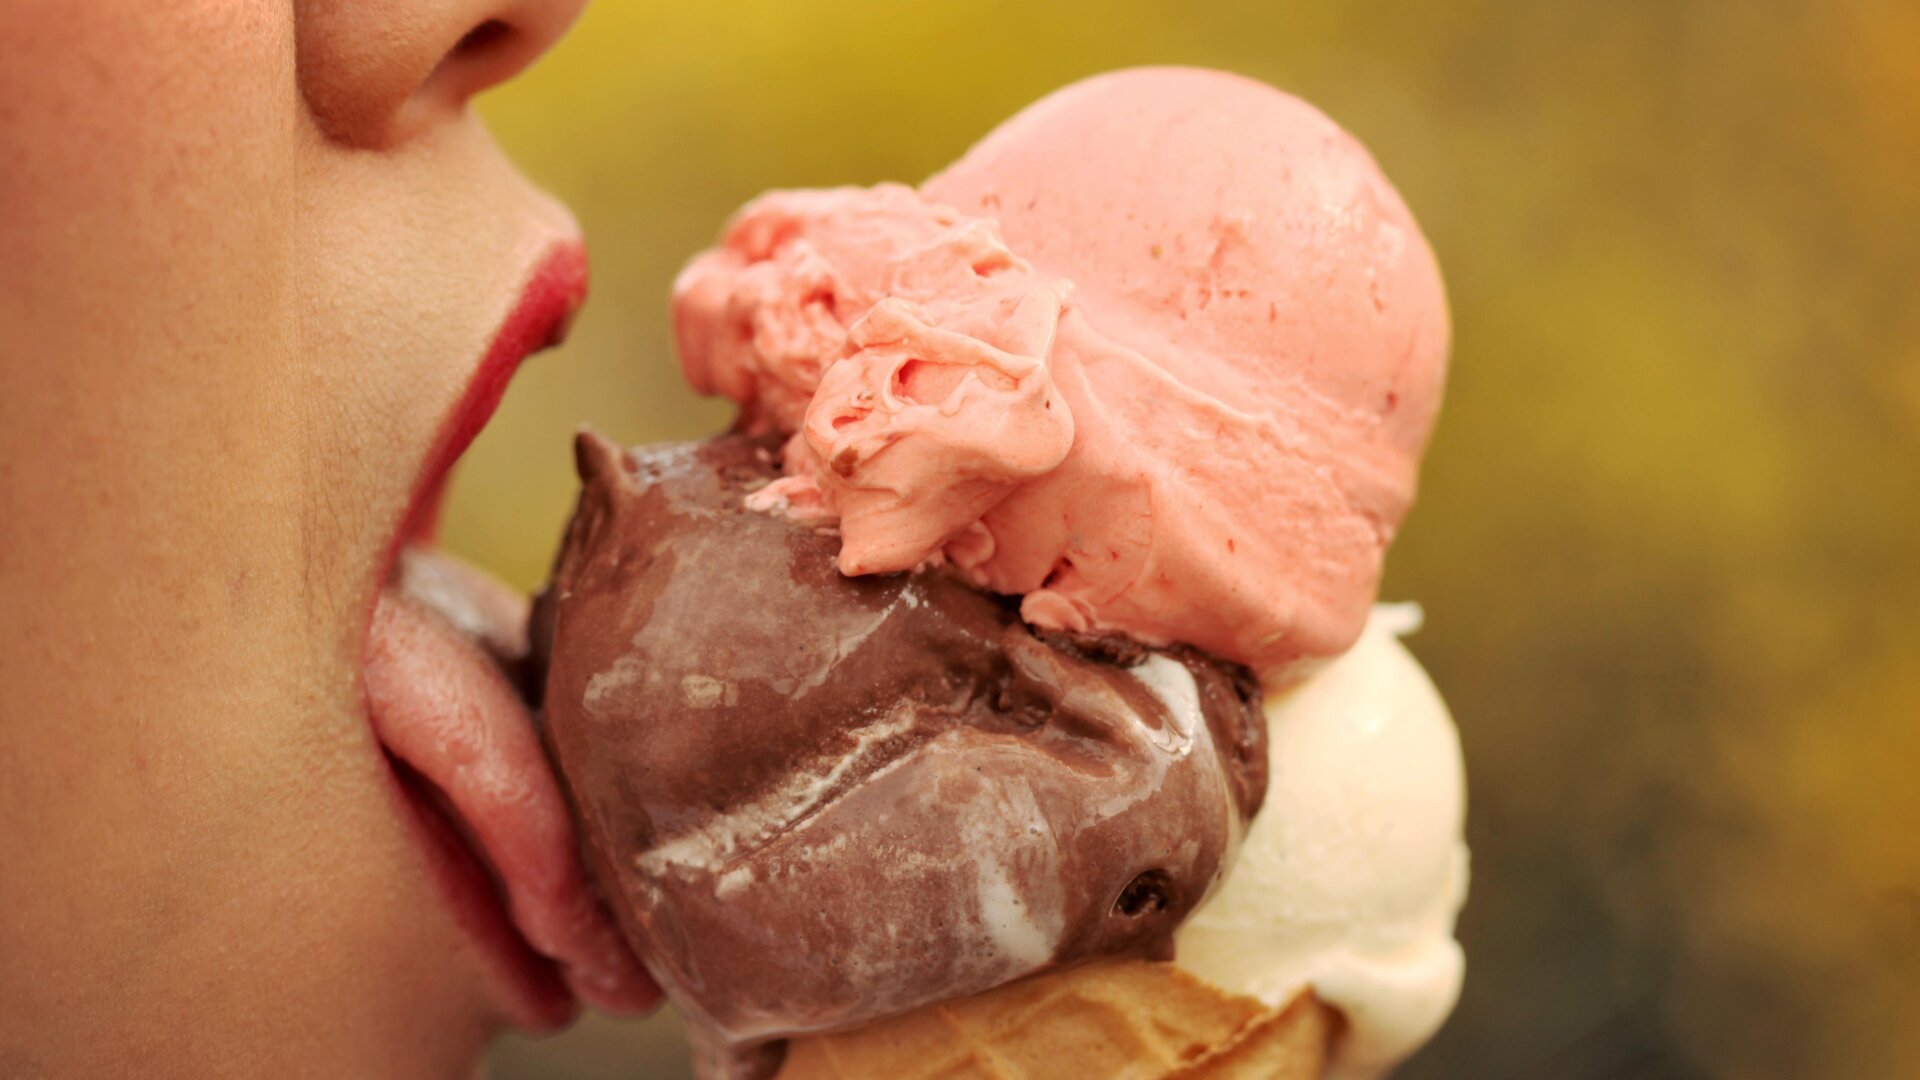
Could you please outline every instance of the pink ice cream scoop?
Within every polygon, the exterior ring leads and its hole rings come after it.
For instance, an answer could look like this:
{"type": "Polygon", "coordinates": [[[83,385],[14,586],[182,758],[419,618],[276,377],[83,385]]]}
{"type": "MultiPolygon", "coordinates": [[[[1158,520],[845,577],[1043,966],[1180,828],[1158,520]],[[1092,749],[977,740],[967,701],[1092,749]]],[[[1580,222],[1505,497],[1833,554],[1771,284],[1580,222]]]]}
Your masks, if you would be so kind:
{"type": "Polygon", "coordinates": [[[674,311],[680,357],[695,388],[739,402],[747,430],[788,434],[783,479],[756,495],[756,506],[839,523],[841,572],[859,576],[943,561],[991,592],[1022,595],[1021,616],[1038,627],[1193,645],[1285,683],[1309,660],[1337,655],[1358,637],[1375,594],[1384,553],[1409,506],[1442,389],[1450,327],[1435,259],[1406,206],[1359,143],[1306,103],[1250,79],[1197,69],[1140,69],[1099,76],[1061,90],[1023,111],[917,190],[901,186],[770,193],[741,210],[718,246],[694,259],[677,282],[674,311]]]}

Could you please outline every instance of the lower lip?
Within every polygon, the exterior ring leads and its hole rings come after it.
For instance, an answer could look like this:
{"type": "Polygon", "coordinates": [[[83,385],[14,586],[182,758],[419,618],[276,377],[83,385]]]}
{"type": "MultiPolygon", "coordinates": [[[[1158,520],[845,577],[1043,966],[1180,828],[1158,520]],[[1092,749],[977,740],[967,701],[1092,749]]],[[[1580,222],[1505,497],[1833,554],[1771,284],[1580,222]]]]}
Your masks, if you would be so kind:
{"type": "Polygon", "coordinates": [[[578,1013],[578,1005],[553,962],[533,951],[515,928],[503,902],[500,889],[440,805],[429,781],[402,763],[389,760],[401,814],[426,860],[437,890],[463,933],[476,945],[505,1022],[535,1034],[557,1031],[578,1013]]]}

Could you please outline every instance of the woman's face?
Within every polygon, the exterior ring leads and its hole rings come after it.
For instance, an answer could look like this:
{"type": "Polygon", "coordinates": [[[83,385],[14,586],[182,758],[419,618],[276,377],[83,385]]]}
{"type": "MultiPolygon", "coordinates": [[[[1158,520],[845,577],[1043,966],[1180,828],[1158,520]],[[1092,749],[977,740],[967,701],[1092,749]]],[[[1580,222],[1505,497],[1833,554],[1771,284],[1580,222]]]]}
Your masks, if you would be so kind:
{"type": "Polygon", "coordinates": [[[512,76],[552,43],[578,13],[579,0],[5,0],[0,52],[0,680],[0,1075],[115,1074],[138,1060],[156,1074],[435,1076],[464,1072],[498,1024],[557,1025],[580,997],[637,1011],[654,997],[582,886],[564,813],[515,694],[460,634],[385,588],[403,536],[424,533],[440,478],[484,418],[511,367],[562,329],[584,286],[584,263],[571,217],[516,173],[465,107],[470,96],[512,76]]]}

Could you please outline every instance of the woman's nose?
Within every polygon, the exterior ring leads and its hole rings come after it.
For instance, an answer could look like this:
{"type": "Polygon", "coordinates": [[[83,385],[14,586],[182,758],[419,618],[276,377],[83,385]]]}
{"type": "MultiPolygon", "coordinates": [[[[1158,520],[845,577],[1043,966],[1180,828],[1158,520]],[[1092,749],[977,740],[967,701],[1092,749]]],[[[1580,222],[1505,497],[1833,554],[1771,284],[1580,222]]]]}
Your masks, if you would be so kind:
{"type": "Polygon", "coordinates": [[[295,42],[299,89],[322,131],[339,142],[374,148],[398,144],[461,112],[472,95],[513,77],[559,39],[584,6],[586,0],[296,0],[295,42]]]}

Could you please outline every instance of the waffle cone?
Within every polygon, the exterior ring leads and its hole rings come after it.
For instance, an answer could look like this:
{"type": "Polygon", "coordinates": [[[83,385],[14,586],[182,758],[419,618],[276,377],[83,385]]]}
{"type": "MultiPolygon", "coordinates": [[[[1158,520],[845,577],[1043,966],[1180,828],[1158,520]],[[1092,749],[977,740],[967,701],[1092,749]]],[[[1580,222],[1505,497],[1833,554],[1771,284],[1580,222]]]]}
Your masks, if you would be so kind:
{"type": "Polygon", "coordinates": [[[1105,1080],[1319,1080],[1337,1025],[1337,1016],[1307,992],[1280,1009],[1220,989],[1169,964],[1133,961],[1084,966],[1019,982],[970,998],[930,1006],[849,1032],[793,1039],[776,1080],[1048,1080],[1064,1076],[1105,1080]]]}

